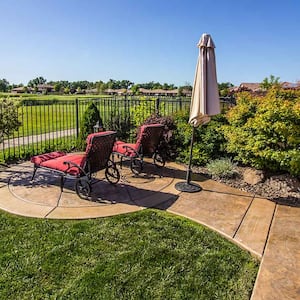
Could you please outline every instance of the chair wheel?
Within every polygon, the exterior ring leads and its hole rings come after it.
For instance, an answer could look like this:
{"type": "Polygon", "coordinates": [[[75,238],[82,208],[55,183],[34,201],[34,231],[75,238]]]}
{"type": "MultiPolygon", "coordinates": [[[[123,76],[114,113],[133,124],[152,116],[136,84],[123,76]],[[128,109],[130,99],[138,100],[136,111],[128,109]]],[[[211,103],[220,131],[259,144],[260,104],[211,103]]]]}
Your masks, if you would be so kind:
{"type": "Polygon", "coordinates": [[[136,175],[138,175],[142,172],[143,168],[143,162],[139,159],[135,158],[131,160],[130,164],[130,168],[132,172],[136,175]]]}
{"type": "Polygon", "coordinates": [[[117,168],[114,162],[113,162],[109,160],[108,163],[107,168],[105,170],[105,176],[108,182],[112,184],[117,184],[119,182],[120,176],[119,170],[117,168]]]}
{"type": "Polygon", "coordinates": [[[157,152],[155,154],[154,152],[153,160],[156,167],[161,168],[165,166],[165,160],[161,154],[157,152]]]}
{"type": "Polygon", "coordinates": [[[79,178],[76,182],[75,187],[76,192],[78,196],[82,199],[86,199],[85,200],[89,199],[91,191],[91,186],[88,180],[83,178],[79,178]]]}

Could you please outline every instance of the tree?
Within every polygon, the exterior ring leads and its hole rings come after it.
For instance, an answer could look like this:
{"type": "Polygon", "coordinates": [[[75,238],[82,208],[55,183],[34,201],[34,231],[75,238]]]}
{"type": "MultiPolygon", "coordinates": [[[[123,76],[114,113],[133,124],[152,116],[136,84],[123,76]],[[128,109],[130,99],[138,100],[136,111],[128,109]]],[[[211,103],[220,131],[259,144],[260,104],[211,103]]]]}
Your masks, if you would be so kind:
{"type": "Polygon", "coordinates": [[[131,86],[131,91],[134,95],[138,95],[140,86],[139,84],[135,84],[131,86]]]}
{"type": "Polygon", "coordinates": [[[2,79],[2,81],[0,78],[0,92],[7,92],[9,87],[9,83],[6,79],[2,79]]]}
{"type": "Polygon", "coordinates": [[[47,80],[41,76],[39,77],[38,77],[29,81],[28,84],[29,87],[33,87],[33,88],[37,86],[37,85],[44,84],[48,81],[47,80]]]}
{"type": "Polygon", "coordinates": [[[64,90],[64,94],[70,94],[70,88],[69,87],[65,87],[64,90]]]}
{"type": "Polygon", "coordinates": [[[21,123],[18,119],[18,115],[17,104],[16,102],[11,100],[8,98],[3,98],[5,99],[0,99],[0,142],[2,142],[5,136],[7,136],[13,132],[18,129],[21,124],[21,123]]]}
{"type": "Polygon", "coordinates": [[[221,97],[225,97],[229,95],[230,88],[233,87],[233,84],[229,82],[224,82],[226,83],[218,83],[218,86],[219,94],[221,97]]]}
{"type": "Polygon", "coordinates": [[[106,87],[104,82],[100,80],[101,81],[96,82],[95,86],[97,90],[98,95],[99,94],[103,94],[104,91],[106,87]]]}
{"type": "Polygon", "coordinates": [[[128,80],[122,80],[120,83],[120,88],[129,89],[134,83],[128,80]]]}
{"type": "Polygon", "coordinates": [[[279,79],[281,78],[277,77],[273,76],[275,75],[270,75],[269,78],[264,78],[264,79],[260,85],[260,87],[264,90],[268,90],[273,87],[279,87],[279,79]]]}
{"type": "Polygon", "coordinates": [[[100,113],[95,103],[91,102],[88,106],[84,113],[80,129],[80,134],[78,144],[79,147],[83,149],[85,145],[85,141],[88,135],[88,134],[93,133],[94,129],[94,127],[97,123],[100,127],[103,127],[103,122],[100,116],[100,113]]]}

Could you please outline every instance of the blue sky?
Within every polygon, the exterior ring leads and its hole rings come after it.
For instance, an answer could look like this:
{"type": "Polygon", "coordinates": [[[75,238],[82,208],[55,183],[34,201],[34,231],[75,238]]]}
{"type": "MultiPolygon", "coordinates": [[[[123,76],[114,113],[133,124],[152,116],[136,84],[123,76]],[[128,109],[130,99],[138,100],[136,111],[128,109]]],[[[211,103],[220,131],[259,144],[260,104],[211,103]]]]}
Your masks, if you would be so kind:
{"type": "Polygon", "coordinates": [[[107,0],[50,0],[0,0],[0,25],[1,31],[0,58],[0,79],[5,78],[11,83],[22,83],[27,84],[29,80],[41,75],[48,80],[66,80],[70,81],[85,80],[93,81],[114,79],[118,80],[127,79],[137,83],[153,81],[172,83],[178,86],[193,82],[194,73],[198,54],[197,44],[203,32],[210,33],[216,45],[216,53],[218,82],[231,82],[236,85],[242,82],[260,82],[271,74],[281,78],[279,80],[294,82],[300,79],[300,0],[273,1],[257,0],[226,1],[222,0],[107,0]]]}

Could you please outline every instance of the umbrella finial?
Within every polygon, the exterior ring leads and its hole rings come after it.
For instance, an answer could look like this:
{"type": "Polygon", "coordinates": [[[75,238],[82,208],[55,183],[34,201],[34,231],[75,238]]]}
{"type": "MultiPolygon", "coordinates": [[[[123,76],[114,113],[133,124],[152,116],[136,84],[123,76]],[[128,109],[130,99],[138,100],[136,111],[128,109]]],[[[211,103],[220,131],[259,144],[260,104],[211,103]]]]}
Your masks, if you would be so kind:
{"type": "Polygon", "coordinates": [[[201,47],[215,48],[215,45],[210,35],[211,34],[203,33],[201,37],[197,46],[200,48],[201,47]]]}

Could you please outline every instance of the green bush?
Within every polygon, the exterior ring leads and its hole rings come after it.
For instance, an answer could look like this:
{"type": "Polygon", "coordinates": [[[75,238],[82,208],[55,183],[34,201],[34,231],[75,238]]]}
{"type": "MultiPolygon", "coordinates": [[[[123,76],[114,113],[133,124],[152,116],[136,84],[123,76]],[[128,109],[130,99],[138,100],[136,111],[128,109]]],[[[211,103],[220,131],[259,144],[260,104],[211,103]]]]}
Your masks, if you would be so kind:
{"type": "Polygon", "coordinates": [[[81,123],[80,132],[78,143],[78,147],[82,150],[85,146],[85,142],[88,135],[89,134],[94,132],[94,127],[98,121],[99,126],[103,128],[103,123],[98,109],[95,104],[92,101],[88,106],[84,113],[83,118],[81,123]]]}
{"type": "Polygon", "coordinates": [[[230,158],[220,158],[222,159],[217,159],[212,161],[207,164],[207,169],[209,174],[212,175],[213,179],[214,177],[221,178],[230,178],[234,177],[237,173],[236,166],[232,161],[230,158]]]}
{"type": "Polygon", "coordinates": [[[151,117],[152,115],[159,114],[160,111],[165,111],[165,106],[166,106],[165,102],[157,102],[158,99],[154,98],[148,99],[144,97],[141,97],[139,103],[130,108],[130,114],[132,118],[132,122],[135,127],[141,126],[145,121],[147,119],[151,117]],[[159,107],[157,107],[157,103],[159,103],[159,107]]]}
{"type": "Polygon", "coordinates": [[[229,124],[223,126],[224,133],[227,140],[227,151],[237,156],[235,158],[245,164],[258,168],[267,169],[275,171],[287,171],[295,175],[300,175],[300,156],[299,152],[300,138],[300,92],[294,91],[285,91],[276,89],[272,89],[263,97],[254,97],[247,93],[241,93],[237,100],[237,105],[227,113],[229,124]]]}
{"type": "Polygon", "coordinates": [[[132,127],[131,123],[130,116],[126,111],[116,112],[118,111],[115,110],[111,111],[110,118],[106,119],[105,126],[107,129],[116,131],[117,133],[118,138],[122,139],[126,139],[125,140],[129,138],[132,127]]]}
{"type": "Polygon", "coordinates": [[[132,122],[135,127],[137,127],[141,125],[144,121],[154,113],[155,113],[156,108],[156,104],[155,99],[151,100],[146,99],[142,97],[140,103],[130,108],[130,113],[132,117],[132,122]]]}
{"type": "Polygon", "coordinates": [[[16,130],[21,126],[21,122],[18,119],[18,102],[12,100],[8,97],[6,98],[0,99],[0,144],[4,139],[5,137],[12,133],[16,130]]]}
{"type": "MultiPolygon", "coordinates": [[[[192,163],[196,165],[204,165],[213,159],[227,155],[224,150],[225,148],[225,139],[222,131],[221,126],[227,123],[225,115],[221,114],[216,116],[212,117],[212,119],[207,125],[201,126],[195,129],[195,138],[194,142],[193,151],[192,163]]],[[[175,142],[177,147],[178,153],[178,159],[183,162],[187,163],[189,159],[190,147],[192,132],[192,126],[188,122],[189,117],[189,113],[186,109],[186,111],[181,111],[175,114],[174,118],[177,129],[175,131],[175,142]]]]}

